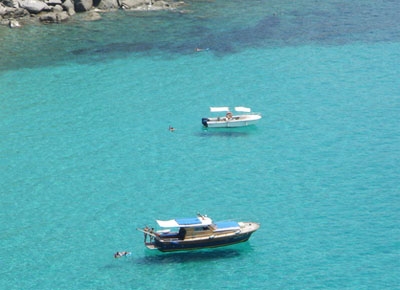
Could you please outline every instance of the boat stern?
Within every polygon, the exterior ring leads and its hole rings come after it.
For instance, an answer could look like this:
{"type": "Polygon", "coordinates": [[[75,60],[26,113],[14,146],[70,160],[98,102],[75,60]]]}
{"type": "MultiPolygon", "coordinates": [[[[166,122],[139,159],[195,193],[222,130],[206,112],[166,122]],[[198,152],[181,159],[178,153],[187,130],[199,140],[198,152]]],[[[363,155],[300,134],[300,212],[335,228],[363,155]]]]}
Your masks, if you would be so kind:
{"type": "Polygon", "coordinates": [[[208,127],[208,123],[209,119],[207,118],[202,118],[202,122],[203,126],[208,127]]]}
{"type": "Polygon", "coordinates": [[[156,246],[154,242],[145,242],[146,249],[147,248],[151,250],[155,250],[158,249],[156,246]]]}

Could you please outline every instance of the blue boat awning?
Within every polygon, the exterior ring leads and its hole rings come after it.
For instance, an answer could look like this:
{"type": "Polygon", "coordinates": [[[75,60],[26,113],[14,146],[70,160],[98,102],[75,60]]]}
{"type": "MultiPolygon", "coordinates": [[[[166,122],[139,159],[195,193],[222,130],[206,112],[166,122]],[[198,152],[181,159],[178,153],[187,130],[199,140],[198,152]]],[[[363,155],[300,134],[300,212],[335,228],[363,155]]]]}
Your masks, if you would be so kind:
{"type": "Polygon", "coordinates": [[[160,227],[168,228],[175,227],[190,227],[203,226],[207,226],[212,224],[212,220],[209,218],[205,216],[200,216],[202,217],[185,218],[181,218],[170,220],[164,221],[160,220],[156,220],[156,221],[160,227]]]}

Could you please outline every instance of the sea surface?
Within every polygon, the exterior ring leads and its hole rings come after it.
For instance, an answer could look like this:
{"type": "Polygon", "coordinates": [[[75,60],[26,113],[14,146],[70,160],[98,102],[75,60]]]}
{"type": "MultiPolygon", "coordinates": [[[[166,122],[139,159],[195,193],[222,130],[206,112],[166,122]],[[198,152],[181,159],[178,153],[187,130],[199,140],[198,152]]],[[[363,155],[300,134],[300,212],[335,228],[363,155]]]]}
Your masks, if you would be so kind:
{"type": "Polygon", "coordinates": [[[103,14],[101,21],[87,22],[74,19],[61,25],[31,25],[18,29],[0,28],[0,289],[394,289],[400,289],[400,9],[398,0],[310,0],[190,1],[179,11],[119,11],[103,14]],[[143,235],[135,228],[155,225],[154,219],[190,218],[199,212],[217,220],[237,220],[260,222],[261,226],[248,242],[219,249],[167,254],[146,249],[143,244],[143,235]],[[264,116],[256,126],[236,129],[204,129],[200,119],[209,115],[209,106],[240,106],[250,107],[264,116]],[[131,251],[131,257],[113,259],[115,251],[131,251]]]}

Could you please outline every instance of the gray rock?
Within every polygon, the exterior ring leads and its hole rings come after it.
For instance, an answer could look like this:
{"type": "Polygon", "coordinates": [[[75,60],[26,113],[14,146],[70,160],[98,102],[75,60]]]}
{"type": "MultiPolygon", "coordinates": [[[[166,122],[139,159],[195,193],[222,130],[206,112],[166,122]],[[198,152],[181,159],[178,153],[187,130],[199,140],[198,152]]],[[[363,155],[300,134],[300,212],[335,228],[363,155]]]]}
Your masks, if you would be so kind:
{"type": "Polygon", "coordinates": [[[67,11],[70,16],[71,16],[75,14],[75,10],[73,2],[70,0],[65,0],[63,4],[62,5],[63,9],[67,11]]]}
{"type": "Polygon", "coordinates": [[[92,7],[93,5],[93,1],[91,0],[75,0],[75,11],[78,12],[82,12],[89,11],[92,7]]]}
{"type": "Polygon", "coordinates": [[[61,12],[65,9],[60,5],[55,5],[52,10],[54,12],[61,12]]]}
{"type": "Polygon", "coordinates": [[[5,6],[0,3],[0,16],[5,15],[6,14],[6,10],[5,6]]]}
{"type": "Polygon", "coordinates": [[[143,0],[120,0],[120,6],[124,8],[125,9],[130,9],[137,8],[143,6],[144,2],[143,0]]]}
{"type": "Polygon", "coordinates": [[[39,19],[41,22],[50,23],[58,23],[63,22],[69,19],[70,16],[69,16],[67,12],[63,11],[64,12],[52,12],[44,13],[40,15],[39,19]]]}
{"type": "Polygon", "coordinates": [[[30,15],[29,14],[29,13],[26,9],[22,8],[17,8],[5,7],[5,11],[2,17],[6,19],[17,18],[19,18],[30,15]]]}
{"type": "Polygon", "coordinates": [[[164,7],[168,7],[170,6],[168,2],[164,1],[155,1],[153,5],[155,6],[164,7]]]}
{"type": "Polygon", "coordinates": [[[116,9],[120,7],[119,2],[119,0],[100,0],[100,2],[97,7],[98,8],[102,10],[105,10],[116,9]]]}
{"type": "Polygon", "coordinates": [[[11,0],[2,0],[2,2],[1,0],[2,4],[8,7],[18,8],[19,7],[17,1],[11,0]]]}
{"type": "Polygon", "coordinates": [[[11,7],[17,8],[21,8],[20,5],[19,0],[11,0],[13,4],[13,6],[11,7]]]}
{"type": "Polygon", "coordinates": [[[173,9],[178,7],[184,5],[184,1],[177,1],[179,2],[168,0],[119,0],[120,4],[121,7],[125,9],[142,10],[158,10],[173,9]]]}
{"type": "Polygon", "coordinates": [[[62,5],[62,1],[60,0],[45,0],[47,1],[43,1],[48,5],[51,6],[62,5]]]}
{"type": "Polygon", "coordinates": [[[9,27],[12,28],[16,28],[21,27],[21,25],[17,20],[13,19],[9,21],[9,27]]]}
{"type": "Polygon", "coordinates": [[[49,11],[50,9],[50,7],[48,5],[41,1],[35,0],[20,0],[19,3],[20,7],[25,9],[29,11],[30,13],[35,14],[36,14],[42,11],[49,11]]]}

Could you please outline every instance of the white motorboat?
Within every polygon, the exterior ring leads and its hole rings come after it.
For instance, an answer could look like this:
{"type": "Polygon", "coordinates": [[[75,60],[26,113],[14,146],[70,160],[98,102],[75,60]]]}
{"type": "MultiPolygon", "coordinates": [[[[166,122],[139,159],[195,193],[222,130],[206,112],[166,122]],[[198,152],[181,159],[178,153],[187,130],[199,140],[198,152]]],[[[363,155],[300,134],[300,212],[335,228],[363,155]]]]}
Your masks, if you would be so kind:
{"type": "Polygon", "coordinates": [[[212,128],[223,128],[238,127],[242,127],[252,125],[262,118],[261,114],[257,113],[251,113],[251,109],[247,107],[235,107],[234,110],[240,114],[234,114],[230,111],[229,107],[210,107],[210,112],[225,112],[225,115],[221,116],[213,117],[202,118],[202,123],[205,127],[212,128]]]}

